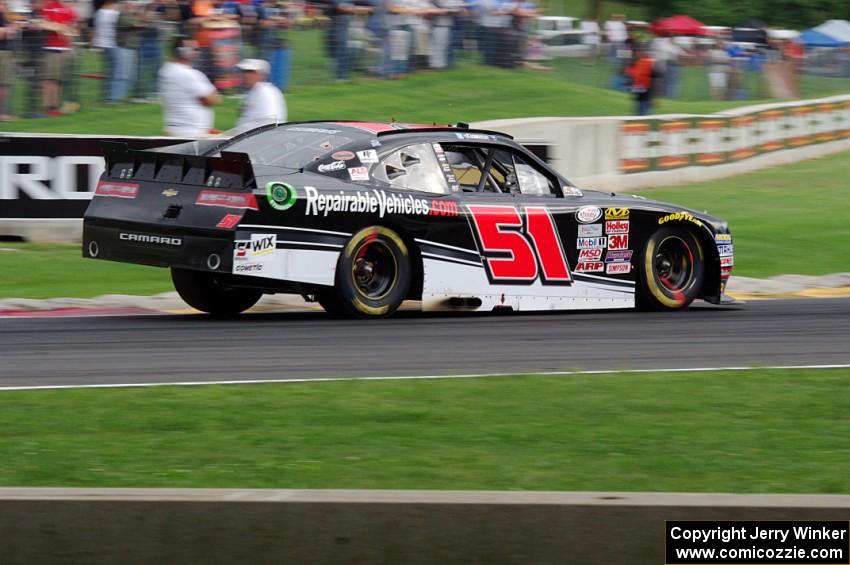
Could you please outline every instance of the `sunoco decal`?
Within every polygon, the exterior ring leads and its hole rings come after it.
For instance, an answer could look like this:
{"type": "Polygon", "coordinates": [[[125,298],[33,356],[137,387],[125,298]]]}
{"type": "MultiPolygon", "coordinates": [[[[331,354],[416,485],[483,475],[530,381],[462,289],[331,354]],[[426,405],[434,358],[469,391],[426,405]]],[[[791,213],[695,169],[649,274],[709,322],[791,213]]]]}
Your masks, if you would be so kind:
{"type": "Polygon", "coordinates": [[[388,194],[383,189],[373,189],[369,191],[340,191],[336,193],[321,193],[314,187],[305,185],[306,201],[305,215],[327,216],[332,212],[347,212],[376,213],[382,218],[388,214],[426,215],[430,214],[430,204],[428,200],[410,195],[400,196],[392,193],[388,194]]]}
{"type": "Polygon", "coordinates": [[[293,206],[297,198],[297,192],[293,186],[282,182],[271,182],[266,185],[266,194],[269,205],[276,210],[281,211],[287,210],[293,206]]]}

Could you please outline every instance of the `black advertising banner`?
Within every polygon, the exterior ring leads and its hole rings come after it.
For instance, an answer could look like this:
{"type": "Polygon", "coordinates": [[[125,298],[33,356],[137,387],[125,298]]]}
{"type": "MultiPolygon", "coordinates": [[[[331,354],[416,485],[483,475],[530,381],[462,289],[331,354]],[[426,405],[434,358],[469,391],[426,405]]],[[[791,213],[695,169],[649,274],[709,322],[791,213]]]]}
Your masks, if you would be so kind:
{"type": "Polygon", "coordinates": [[[0,136],[0,219],[20,218],[35,219],[82,218],[104,165],[100,144],[102,140],[125,142],[133,149],[143,149],[179,143],[187,140],[168,138],[120,137],[33,135],[7,135],[0,136]]]}
{"type": "Polygon", "coordinates": [[[848,565],[850,561],[850,522],[846,521],[666,521],[665,565],[706,565],[717,564],[740,565],[771,565],[780,564],[813,565],[848,565]]]}

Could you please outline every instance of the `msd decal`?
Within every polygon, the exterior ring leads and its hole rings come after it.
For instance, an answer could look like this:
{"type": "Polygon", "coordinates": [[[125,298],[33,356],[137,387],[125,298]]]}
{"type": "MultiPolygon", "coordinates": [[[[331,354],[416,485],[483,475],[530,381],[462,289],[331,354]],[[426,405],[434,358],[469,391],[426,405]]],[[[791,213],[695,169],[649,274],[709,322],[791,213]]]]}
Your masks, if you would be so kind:
{"type": "Polygon", "coordinates": [[[616,235],[612,235],[608,237],[608,250],[626,250],[629,246],[629,238],[628,234],[618,234],[616,235]]]}
{"type": "Polygon", "coordinates": [[[579,253],[578,260],[580,262],[591,262],[600,261],[602,257],[603,250],[600,248],[590,248],[586,249],[581,249],[579,253]]]}
{"type": "Polygon", "coordinates": [[[514,206],[488,205],[468,205],[470,222],[485,264],[487,276],[492,283],[515,284],[531,284],[537,280],[546,285],[571,284],[572,280],[568,263],[556,226],[548,210],[541,206],[526,206],[521,214],[514,206]]]}

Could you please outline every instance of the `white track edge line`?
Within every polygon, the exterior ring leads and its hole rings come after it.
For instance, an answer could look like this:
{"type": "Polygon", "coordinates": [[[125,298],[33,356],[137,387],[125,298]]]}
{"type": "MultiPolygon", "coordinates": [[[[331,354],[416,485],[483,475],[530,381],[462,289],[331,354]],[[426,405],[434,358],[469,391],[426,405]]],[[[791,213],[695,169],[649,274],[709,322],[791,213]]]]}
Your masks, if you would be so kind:
{"type": "Polygon", "coordinates": [[[172,386],[182,387],[216,385],[242,385],[329,382],[364,381],[444,380],[455,379],[506,377],[522,375],[537,376],[571,376],[609,374],[623,374],[725,372],[755,370],[844,369],[850,369],[850,364],[821,364],[817,365],[744,366],[640,369],[612,369],[536,372],[485,373],[473,374],[444,375],[391,376],[355,377],[330,377],[308,378],[201,381],[188,381],[137,383],[115,383],[76,385],[0,386],[0,392],[7,391],[81,389],[138,388],[148,388],[172,386]]]}

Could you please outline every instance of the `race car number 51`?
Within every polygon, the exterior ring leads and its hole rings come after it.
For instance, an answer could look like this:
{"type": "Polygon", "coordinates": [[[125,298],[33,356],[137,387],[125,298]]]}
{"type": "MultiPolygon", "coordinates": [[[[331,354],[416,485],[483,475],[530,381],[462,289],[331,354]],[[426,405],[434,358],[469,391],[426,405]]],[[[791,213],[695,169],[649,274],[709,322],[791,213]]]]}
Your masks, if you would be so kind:
{"type": "Polygon", "coordinates": [[[542,206],[525,206],[522,215],[515,207],[495,205],[467,205],[474,229],[485,263],[488,278],[493,282],[520,284],[531,284],[540,277],[542,284],[572,284],[572,279],[564,250],[554,222],[548,210],[542,206]]]}

